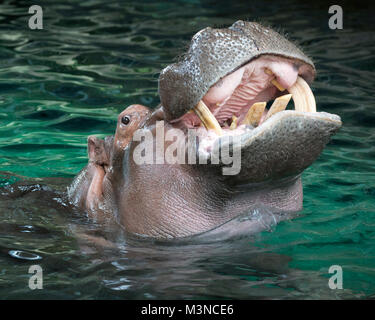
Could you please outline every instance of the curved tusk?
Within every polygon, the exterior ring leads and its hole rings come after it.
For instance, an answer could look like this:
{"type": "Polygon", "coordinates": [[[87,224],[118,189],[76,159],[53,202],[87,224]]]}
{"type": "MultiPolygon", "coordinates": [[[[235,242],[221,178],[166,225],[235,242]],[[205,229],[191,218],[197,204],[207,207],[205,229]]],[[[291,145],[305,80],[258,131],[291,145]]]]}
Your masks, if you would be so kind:
{"type": "Polygon", "coordinates": [[[217,135],[221,136],[223,133],[222,129],[219,124],[217,120],[206,105],[201,99],[198,104],[194,107],[194,111],[202,122],[204,126],[205,126],[207,130],[213,130],[215,131],[217,135]]]}
{"type": "Polygon", "coordinates": [[[302,77],[298,76],[296,83],[291,87],[287,90],[292,94],[292,96],[295,106],[295,110],[299,111],[308,112],[316,112],[316,103],[315,98],[311,90],[311,89],[307,83],[302,77]]]}

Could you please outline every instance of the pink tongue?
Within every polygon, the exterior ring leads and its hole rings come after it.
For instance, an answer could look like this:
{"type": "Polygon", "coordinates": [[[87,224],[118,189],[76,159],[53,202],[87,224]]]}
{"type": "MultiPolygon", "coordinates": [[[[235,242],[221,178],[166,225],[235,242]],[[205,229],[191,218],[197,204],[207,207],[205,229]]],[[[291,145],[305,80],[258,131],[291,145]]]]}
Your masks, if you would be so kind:
{"type": "Polygon", "coordinates": [[[271,99],[277,94],[277,89],[269,82],[275,77],[282,86],[287,89],[295,83],[299,72],[294,68],[293,63],[289,60],[278,57],[264,55],[254,60],[232,73],[223,78],[210,88],[203,100],[213,113],[219,122],[224,121],[229,118],[234,114],[243,117],[251,105],[256,102],[263,101],[267,101],[271,99]],[[274,76],[264,73],[266,68],[272,71],[274,76]]]}

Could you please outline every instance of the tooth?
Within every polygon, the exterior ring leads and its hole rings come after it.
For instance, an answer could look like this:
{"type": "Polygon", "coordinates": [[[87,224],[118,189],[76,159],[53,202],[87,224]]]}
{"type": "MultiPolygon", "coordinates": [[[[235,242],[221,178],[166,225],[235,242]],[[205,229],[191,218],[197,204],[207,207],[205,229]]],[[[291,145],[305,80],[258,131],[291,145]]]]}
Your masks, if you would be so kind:
{"type": "Polygon", "coordinates": [[[250,125],[254,127],[258,126],[258,125],[263,114],[264,110],[266,106],[266,102],[257,102],[252,105],[246,115],[242,123],[250,125]]]}
{"type": "MultiPolygon", "coordinates": [[[[274,80],[271,80],[271,82],[274,86],[278,88],[279,91],[285,91],[285,89],[276,79],[272,79],[274,80]]],[[[265,73],[269,75],[273,75],[273,72],[270,70],[266,68],[265,71],[265,73]]]]}
{"type": "Polygon", "coordinates": [[[275,79],[274,78],[271,82],[274,86],[278,88],[279,91],[285,91],[285,88],[281,86],[281,84],[275,79]]]}
{"type": "Polygon", "coordinates": [[[232,117],[232,122],[230,126],[230,129],[233,130],[237,128],[238,123],[238,119],[234,114],[232,117]]]}
{"type": "Polygon", "coordinates": [[[292,95],[295,107],[295,110],[299,111],[310,112],[316,112],[316,104],[314,96],[309,86],[306,82],[302,77],[298,76],[296,83],[291,87],[288,90],[292,95]]]}
{"type": "MultiPolygon", "coordinates": [[[[295,106],[295,110],[299,111],[310,112],[316,112],[316,105],[315,98],[309,86],[306,82],[302,77],[298,76],[296,83],[287,90],[292,93],[295,106]]],[[[270,82],[274,85],[281,91],[285,90],[275,78],[270,82]]],[[[272,71],[266,68],[264,72],[270,75],[274,75],[272,71]]]]}
{"type": "Polygon", "coordinates": [[[292,94],[286,94],[275,99],[266,116],[265,121],[271,117],[275,114],[281,111],[285,110],[292,96],[292,94]]]}
{"type": "Polygon", "coordinates": [[[204,126],[205,126],[207,130],[211,130],[210,129],[215,131],[217,135],[222,135],[222,130],[218,122],[214,116],[206,105],[201,99],[198,104],[194,107],[194,111],[202,122],[204,126]]]}

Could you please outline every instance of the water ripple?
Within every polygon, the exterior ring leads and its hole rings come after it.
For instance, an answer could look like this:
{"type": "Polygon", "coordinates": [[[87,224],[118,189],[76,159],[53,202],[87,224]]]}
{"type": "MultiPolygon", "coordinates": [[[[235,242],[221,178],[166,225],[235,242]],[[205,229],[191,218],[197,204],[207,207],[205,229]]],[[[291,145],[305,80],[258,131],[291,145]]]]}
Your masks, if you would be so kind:
{"type": "MultiPolygon", "coordinates": [[[[86,140],[88,135],[95,134],[102,137],[113,133],[118,113],[131,104],[138,102],[154,108],[158,105],[157,82],[159,71],[181,54],[194,33],[208,26],[226,26],[239,19],[262,21],[280,28],[293,40],[297,41],[315,61],[318,73],[313,89],[316,96],[318,109],[339,114],[345,126],[327,147],[322,155],[303,175],[305,200],[304,209],[298,218],[281,223],[271,232],[264,232],[248,243],[177,247],[130,244],[120,237],[112,239],[118,249],[111,249],[103,239],[113,236],[112,230],[100,239],[105,249],[79,242],[71,235],[78,230],[99,233],[104,231],[66,209],[64,199],[48,190],[16,187],[17,183],[27,178],[16,175],[0,174],[0,249],[6,258],[0,261],[0,283],[5,284],[0,291],[2,299],[23,297],[30,292],[24,285],[25,272],[24,265],[12,257],[26,257],[26,251],[43,258],[49,285],[43,292],[49,298],[218,298],[338,298],[327,289],[326,277],[329,266],[336,264],[342,265],[345,271],[345,284],[351,298],[375,293],[375,232],[375,115],[374,100],[375,52],[372,9],[346,4],[344,31],[331,31],[327,25],[327,3],[318,1],[313,4],[294,0],[274,1],[267,6],[261,1],[237,1],[228,5],[228,1],[99,1],[45,0],[44,31],[28,30],[28,2],[5,0],[0,5],[0,156],[1,170],[29,177],[52,177],[71,178],[87,163],[86,140]]],[[[47,180],[57,188],[63,183],[47,180]]]]}

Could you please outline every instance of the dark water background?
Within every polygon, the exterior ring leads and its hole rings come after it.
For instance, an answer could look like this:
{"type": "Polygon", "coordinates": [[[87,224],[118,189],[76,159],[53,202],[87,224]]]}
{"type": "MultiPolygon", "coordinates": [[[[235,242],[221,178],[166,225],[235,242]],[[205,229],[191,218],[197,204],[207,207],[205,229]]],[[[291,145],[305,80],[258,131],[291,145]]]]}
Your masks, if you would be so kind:
{"type": "Polygon", "coordinates": [[[70,299],[149,298],[361,298],[375,297],[375,110],[374,97],[375,57],[374,8],[358,1],[354,4],[344,3],[344,29],[333,31],[328,28],[328,4],[324,2],[305,3],[301,1],[97,1],[38,1],[44,10],[44,31],[28,30],[28,7],[34,2],[22,1],[2,1],[0,5],[0,169],[14,174],[0,174],[0,187],[4,187],[0,196],[0,299],[19,298],[66,298],[70,299]],[[317,64],[318,76],[313,87],[318,109],[339,114],[344,124],[322,155],[303,175],[304,191],[304,209],[298,218],[280,224],[251,238],[210,244],[191,244],[187,245],[151,243],[125,239],[120,230],[106,229],[87,220],[65,204],[63,199],[47,188],[36,183],[49,184],[60,191],[86,163],[86,137],[92,133],[102,137],[114,133],[117,114],[133,102],[153,107],[158,104],[157,83],[159,71],[182,53],[193,34],[206,26],[227,26],[239,19],[262,21],[281,29],[301,45],[317,64]],[[31,291],[28,287],[28,267],[33,264],[41,264],[44,272],[44,289],[31,291]],[[328,289],[328,267],[340,264],[344,273],[344,290],[328,289]],[[18,259],[8,254],[9,250],[24,250],[40,256],[41,260],[31,261],[18,259]],[[41,179],[26,182],[15,174],[41,179]]]}

